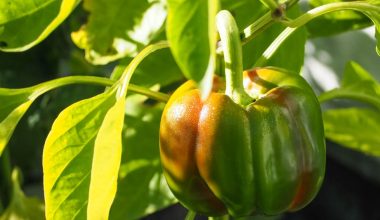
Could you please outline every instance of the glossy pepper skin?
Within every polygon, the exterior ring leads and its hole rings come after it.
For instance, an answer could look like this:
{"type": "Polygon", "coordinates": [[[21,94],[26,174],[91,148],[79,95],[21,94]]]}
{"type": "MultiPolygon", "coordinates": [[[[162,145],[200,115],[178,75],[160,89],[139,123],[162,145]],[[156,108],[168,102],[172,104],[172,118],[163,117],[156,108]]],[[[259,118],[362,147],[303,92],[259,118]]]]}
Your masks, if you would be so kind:
{"type": "Polygon", "coordinates": [[[302,77],[276,69],[264,68],[244,72],[244,83],[247,93],[256,99],[246,107],[235,103],[221,92],[215,91],[202,103],[199,92],[191,81],[184,84],[172,95],[163,112],[160,128],[160,155],[165,177],[172,192],[185,207],[198,213],[210,216],[229,214],[233,216],[246,216],[257,214],[275,215],[287,211],[296,211],[308,204],[316,195],[323,181],[325,170],[325,143],[321,113],[319,102],[310,87],[302,77]]]}

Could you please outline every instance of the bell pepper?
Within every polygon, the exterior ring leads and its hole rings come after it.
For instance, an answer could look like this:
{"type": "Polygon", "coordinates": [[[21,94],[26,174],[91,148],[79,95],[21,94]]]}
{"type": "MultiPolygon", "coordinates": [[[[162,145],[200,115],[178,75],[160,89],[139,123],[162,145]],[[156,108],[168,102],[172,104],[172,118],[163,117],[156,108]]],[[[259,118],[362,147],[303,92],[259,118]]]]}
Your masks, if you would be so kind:
{"type": "Polygon", "coordinates": [[[323,181],[325,170],[325,140],[320,105],[310,86],[301,76],[274,68],[263,68],[244,71],[244,90],[252,97],[252,101],[246,105],[235,103],[229,96],[225,95],[219,83],[214,83],[213,91],[205,101],[201,99],[200,92],[193,81],[188,81],[173,93],[163,112],[160,127],[160,156],[165,177],[172,192],[185,207],[198,213],[210,216],[218,216],[228,214],[238,217],[256,214],[276,215],[288,211],[296,211],[307,205],[316,195],[323,181]]]}

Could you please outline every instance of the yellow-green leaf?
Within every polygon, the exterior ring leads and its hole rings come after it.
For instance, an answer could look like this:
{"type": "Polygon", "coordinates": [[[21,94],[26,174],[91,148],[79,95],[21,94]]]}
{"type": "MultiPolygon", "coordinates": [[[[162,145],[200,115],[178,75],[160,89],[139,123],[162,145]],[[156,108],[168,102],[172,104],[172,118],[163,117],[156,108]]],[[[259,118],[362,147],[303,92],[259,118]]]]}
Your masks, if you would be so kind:
{"type": "Polygon", "coordinates": [[[88,99],[80,101],[70,106],[61,112],[55,121],[45,143],[43,155],[44,187],[47,219],[106,219],[116,190],[118,171],[120,163],[121,145],[120,140],[123,117],[124,106],[123,101],[116,99],[116,89],[112,89],[104,93],[88,99]]]}
{"type": "Polygon", "coordinates": [[[101,126],[97,137],[95,141],[94,152],[92,163],[91,180],[90,186],[89,201],[87,209],[88,219],[107,219],[108,217],[109,211],[116,193],[117,187],[117,180],[121,157],[122,142],[121,138],[122,134],[121,133],[123,126],[125,99],[120,99],[108,112],[105,117],[102,126],[101,126]]]}
{"type": "Polygon", "coordinates": [[[110,212],[110,219],[114,220],[131,219],[138,219],[174,204],[178,202],[170,191],[162,172],[159,156],[159,128],[160,120],[164,104],[160,103],[153,105],[146,105],[146,98],[139,95],[130,95],[127,99],[125,118],[125,124],[123,134],[123,149],[122,160],[119,174],[118,187],[116,196],[110,212]]]}

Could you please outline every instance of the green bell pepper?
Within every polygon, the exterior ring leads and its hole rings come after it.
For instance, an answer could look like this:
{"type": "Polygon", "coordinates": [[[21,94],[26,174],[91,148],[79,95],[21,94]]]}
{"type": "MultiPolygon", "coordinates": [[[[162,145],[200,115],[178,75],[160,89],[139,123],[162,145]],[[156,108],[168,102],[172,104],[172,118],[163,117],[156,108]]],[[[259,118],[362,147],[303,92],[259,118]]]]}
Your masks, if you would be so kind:
{"type": "Polygon", "coordinates": [[[316,195],[323,181],[325,170],[325,140],[320,105],[311,88],[302,77],[276,68],[262,68],[244,72],[244,88],[254,101],[244,107],[236,103],[223,93],[220,83],[214,83],[214,90],[207,100],[201,101],[200,93],[193,82],[189,81],[183,85],[172,95],[163,112],[160,128],[160,154],[165,177],[172,192],[185,207],[198,213],[210,216],[218,216],[228,214],[239,217],[257,214],[275,215],[287,211],[296,211],[307,205],[316,195]]]}

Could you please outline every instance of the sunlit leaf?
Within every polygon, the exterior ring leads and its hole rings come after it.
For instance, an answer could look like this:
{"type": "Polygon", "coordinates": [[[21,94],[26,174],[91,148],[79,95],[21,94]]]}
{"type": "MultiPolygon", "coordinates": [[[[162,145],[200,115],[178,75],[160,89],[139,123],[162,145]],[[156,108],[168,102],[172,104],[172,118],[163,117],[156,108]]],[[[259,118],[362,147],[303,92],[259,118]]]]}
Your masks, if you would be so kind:
{"type": "Polygon", "coordinates": [[[108,219],[109,211],[116,193],[117,187],[117,178],[121,159],[122,141],[121,133],[123,126],[124,117],[125,99],[123,98],[116,102],[116,103],[107,113],[96,137],[92,162],[91,178],[90,187],[89,200],[87,209],[88,219],[108,219]]]}
{"type": "Polygon", "coordinates": [[[45,144],[43,156],[44,186],[47,219],[106,219],[115,194],[121,153],[121,132],[124,115],[124,104],[122,99],[117,100],[115,94],[115,88],[107,92],[85,100],[76,103],[70,106],[60,113],[53,125],[45,144]]]}
{"type": "Polygon", "coordinates": [[[215,18],[217,11],[218,2],[215,0],[196,0],[192,1],[182,0],[168,0],[168,14],[166,31],[171,50],[177,63],[186,77],[195,81],[201,85],[202,94],[206,94],[211,90],[212,76],[214,72],[215,64],[216,31],[215,18]]]}
{"type": "Polygon", "coordinates": [[[75,8],[80,1],[81,0],[2,0],[0,3],[0,50],[5,51],[24,51],[37,44],[47,37],[57,26],[63,22],[66,18],[75,8]]]}
{"type": "Polygon", "coordinates": [[[6,210],[2,214],[0,217],[0,220],[22,220],[26,219],[35,220],[41,220],[45,219],[44,205],[43,202],[36,198],[30,198],[24,195],[24,194],[20,187],[19,179],[20,171],[16,168],[12,173],[12,198],[10,203],[6,210]]]}
{"type": "Polygon", "coordinates": [[[89,12],[89,16],[87,24],[83,25],[81,29],[76,32],[72,33],[72,39],[78,47],[85,49],[86,55],[86,59],[92,63],[97,64],[105,64],[118,59],[128,56],[135,56],[141,49],[152,41],[161,30],[166,18],[166,5],[164,0],[131,0],[127,1],[121,0],[102,0],[98,1],[84,0],[84,8],[89,12]]]}
{"type": "Polygon", "coordinates": [[[364,153],[376,156],[380,156],[380,111],[378,110],[354,108],[349,108],[345,109],[338,109],[328,110],[323,113],[323,117],[326,137],[331,140],[342,145],[364,153]]]}
{"type": "Polygon", "coordinates": [[[119,177],[118,188],[116,196],[110,214],[110,219],[120,220],[127,219],[138,219],[146,215],[166,207],[176,202],[168,187],[162,172],[159,159],[159,127],[160,119],[164,104],[158,104],[153,106],[143,103],[147,99],[138,95],[134,95],[127,98],[127,106],[125,124],[125,129],[123,133],[123,154],[119,177]]]}

